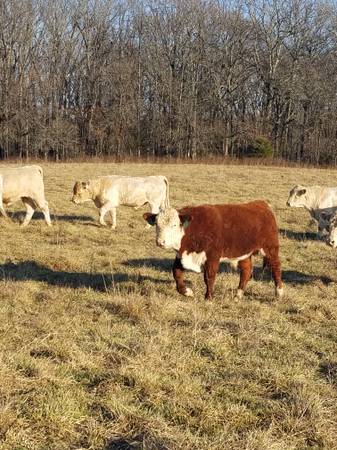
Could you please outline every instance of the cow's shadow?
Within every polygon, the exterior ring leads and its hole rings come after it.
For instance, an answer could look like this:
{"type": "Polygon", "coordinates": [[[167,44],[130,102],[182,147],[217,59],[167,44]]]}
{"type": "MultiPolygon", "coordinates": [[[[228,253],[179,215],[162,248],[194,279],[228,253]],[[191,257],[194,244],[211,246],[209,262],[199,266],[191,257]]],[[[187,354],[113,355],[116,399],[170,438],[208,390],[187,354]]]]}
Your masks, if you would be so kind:
{"type": "MultiPolygon", "coordinates": [[[[95,220],[93,217],[84,215],[78,215],[56,214],[50,213],[51,221],[80,222],[94,222],[95,220]]],[[[22,211],[8,212],[7,213],[11,220],[16,221],[22,221],[27,213],[23,209],[22,211]]],[[[39,211],[35,211],[33,216],[31,220],[34,221],[40,220],[44,221],[44,217],[43,213],[39,211]]]]}
{"type": "Polygon", "coordinates": [[[298,241],[312,240],[315,241],[321,241],[323,242],[322,238],[319,237],[318,233],[312,232],[298,232],[290,230],[284,229],[279,229],[279,232],[281,236],[287,238],[298,241]]]}
{"type": "MultiPolygon", "coordinates": [[[[166,259],[156,258],[142,258],[138,259],[134,259],[123,261],[122,264],[127,267],[140,268],[145,267],[154,269],[160,272],[171,272],[174,259],[164,258],[166,259]]],[[[285,283],[302,285],[311,283],[318,280],[326,285],[336,281],[329,277],[322,275],[313,275],[294,270],[282,270],[282,278],[285,283]]],[[[258,266],[259,262],[257,261],[253,267],[253,279],[260,280],[268,280],[272,279],[271,272],[267,266],[264,270],[261,266],[258,266]]],[[[239,277],[239,271],[234,269],[227,263],[221,263],[220,265],[218,274],[237,273],[239,277]]]]}
{"type": "MultiPolygon", "coordinates": [[[[144,267],[146,268],[150,268],[154,269],[158,271],[168,272],[172,272],[172,269],[174,261],[174,257],[172,258],[144,258],[127,260],[122,262],[123,265],[127,267],[140,268],[144,267]]],[[[230,264],[226,263],[221,263],[219,269],[219,273],[231,273],[236,271],[231,268],[230,264]]]]}
{"type": "MultiPolygon", "coordinates": [[[[329,277],[322,275],[314,275],[308,274],[294,270],[282,270],[282,278],[283,282],[287,284],[300,285],[308,284],[317,281],[321,281],[324,285],[328,285],[328,284],[336,281],[329,277]]],[[[269,268],[253,267],[253,278],[257,280],[265,279],[271,280],[272,278],[271,272],[269,268]]]]}
{"type": "Polygon", "coordinates": [[[78,288],[84,287],[92,289],[96,291],[105,292],[112,288],[121,287],[125,284],[130,282],[139,284],[145,281],[149,281],[156,284],[167,283],[171,283],[172,280],[163,280],[156,278],[141,275],[140,273],[136,274],[129,274],[120,272],[106,273],[67,272],[60,270],[54,270],[48,267],[39,264],[34,261],[27,261],[16,264],[12,263],[0,264],[0,281],[6,280],[25,281],[29,280],[41,282],[44,282],[50,285],[65,287],[78,288]]]}
{"type": "Polygon", "coordinates": [[[138,268],[150,268],[154,269],[158,271],[171,272],[174,260],[174,258],[170,259],[168,258],[162,259],[164,258],[141,258],[137,259],[131,259],[123,261],[122,264],[127,267],[138,268]]]}

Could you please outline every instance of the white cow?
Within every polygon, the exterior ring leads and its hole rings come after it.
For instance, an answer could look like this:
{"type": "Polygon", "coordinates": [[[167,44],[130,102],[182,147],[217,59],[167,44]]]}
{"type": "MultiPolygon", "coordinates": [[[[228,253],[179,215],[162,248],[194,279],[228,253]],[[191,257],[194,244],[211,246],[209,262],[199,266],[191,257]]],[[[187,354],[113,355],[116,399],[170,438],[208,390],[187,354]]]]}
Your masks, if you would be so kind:
{"type": "Polygon", "coordinates": [[[308,210],[312,218],[318,222],[318,230],[320,235],[325,229],[328,229],[328,217],[337,210],[337,187],[308,186],[296,185],[290,192],[289,197],[287,202],[287,206],[294,207],[302,207],[308,210]]]}
{"type": "Polygon", "coordinates": [[[113,175],[98,178],[83,182],[78,181],[74,184],[72,201],[76,204],[80,204],[92,200],[100,210],[100,216],[99,221],[101,225],[106,225],[104,218],[105,214],[109,211],[112,219],[112,229],[116,229],[116,208],[120,205],[135,207],[137,209],[148,203],[152,213],[157,214],[161,208],[169,207],[169,186],[167,178],[163,176],[134,177],[113,175]]]}
{"type": "Polygon", "coordinates": [[[27,227],[37,207],[41,209],[44,215],[47,224],[51,225],[48,203],[45,198],[44,190],[43,173],[41,166],[31,165],[33,166],[11,167],[0,167],[0,174],[2,178],[2,192],[0,208],[0,212],[7,218],[7,214],[3,206],[10,205],[20,200],[23,202],[26,208],[26,215],[22,225],[27,227]]]}

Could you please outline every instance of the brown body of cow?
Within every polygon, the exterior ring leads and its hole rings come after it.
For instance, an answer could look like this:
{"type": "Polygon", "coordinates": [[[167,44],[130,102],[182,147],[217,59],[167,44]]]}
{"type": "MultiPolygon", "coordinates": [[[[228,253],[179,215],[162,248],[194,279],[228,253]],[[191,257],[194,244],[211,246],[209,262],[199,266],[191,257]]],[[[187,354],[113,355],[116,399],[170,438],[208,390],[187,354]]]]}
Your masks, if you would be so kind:
{"type": "Polygon", "coordinates": [[[160,217],[149,213],[144,214],[144,218],[153,224],[156,219],[157,227],[157,244],[162,247],[169,248],[175,248],[177,255],[173,265],[173,274],[178,292],[183,295],[193,295],[192,291],[184,285],[184,270],[188,269],[200,272],[203,265],[204,269],[204,278],[207,288],[205,298],[209,299],[213,295],[215,279],[221,261],[238,262],[240,273],[240,279],[237,296],[242,297],[247,284],[252,275],[252,255],[260,252],[264,257],[264,265],[270,266],[275,284],[277,296],[282,296],[283,292],[281,277],[281,269],[279,257],[279,249],[278,230],[274,214],[266,202],[262,201],[256,201],[242,204],[204,205],[193,207],[187,207],[177,210],[175,214],[179,215],[181,240],[174,246],[168,246],[160,237],[160,217]]]}

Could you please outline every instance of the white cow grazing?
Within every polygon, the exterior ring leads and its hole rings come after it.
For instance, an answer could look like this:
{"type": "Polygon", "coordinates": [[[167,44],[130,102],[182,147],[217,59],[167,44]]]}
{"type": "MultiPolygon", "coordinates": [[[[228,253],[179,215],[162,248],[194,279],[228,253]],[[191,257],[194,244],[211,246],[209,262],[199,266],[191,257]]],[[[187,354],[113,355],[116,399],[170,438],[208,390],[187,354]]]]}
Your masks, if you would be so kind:
{"type": "Polygon", "coordinates": [[[2,178],[2,203],[0,206],[0,211],[6,218],[7,215],[4,209],[3,205],[10,205],[20,200],[23,202],[26,208],[26,216],[21,226],[27,226],[29,223],[37,207],[41,209],[44,215],[47,224],[51,225],[49,210],[47,200],[46,202],[44,191],[43,172],[41,166],[31,165],[33,166],[11,167],[0,167],[0,174],[2,178]]]}
{"type": "Polygon", "coordinates": [[[296,185],[291,191],[287,203],[288,206],[293,207],[302,207],[308,210],[312,218],[314,218],[318,223],[318,230],[320,235],[323,231],[323,230],[328,228],[328,221],[325,219],[337,210],[337,187],[333,187],[311,186],[307,187],[300,185],[296,185]]]}
{"type": "Polygon", "coordinates": [[[76,182],[73,189],[73,194],[72,201],[76,204],[80,204],[92,200],[100,210],[100,216],[99,221],[101,225],[106,225],[104,218],[105,214],[109,211],[112,219],[112,229],[116,229],[116,208],[120,205],[135,207],[136,209],[148,203],[152,213],[156,214],[162,209],[169,207],[169,187],[167,178],[163,176],[134,177],[113,175],[111,176],[106,176],[84,182],[76,182]]]}

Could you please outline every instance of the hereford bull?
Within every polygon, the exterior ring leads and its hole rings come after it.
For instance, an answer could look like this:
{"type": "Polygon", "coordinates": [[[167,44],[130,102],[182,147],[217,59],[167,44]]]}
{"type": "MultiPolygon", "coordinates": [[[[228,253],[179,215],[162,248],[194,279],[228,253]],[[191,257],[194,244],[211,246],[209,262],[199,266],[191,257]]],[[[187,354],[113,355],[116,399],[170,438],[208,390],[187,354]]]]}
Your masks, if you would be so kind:
{"type": "Polygon", "coordinates": [[[112,221],[112,228],[116,229],[116,208],[120,205],[131,206],[137,209],[145,204],[149,204],[151,213],[158,213],[160,208],[167,208],[169,205],[169,187],[167,178],[163,176],[134,177],[113,175],[111,176],[106,176],[84,182],[76,182],[73,189],[73,194],[72,201],[76,204],[80,204],[92,200],[100,210],[100,216],[99,220],[101,225],[106,225],[104,217],[107,212],[110,212],[112,221]]]}
{"type": "Polygon", "coordinates": [[[162,211],[157,214],[146,213],[142,216],[150,225],[156,225],[156,242],[159,247],[176,250],[176,258],[173,265],[173,273],[178,293],[187,296],[193,296],[193,291],[184,285],[184,269],[200,272],[204,266],[204,279],[207,287],[205,298],[209,299],[213,296],[214,284],[220,261],[237,262],[240,270],[240,281],[236,296],[240,299],[243,295],[247,284],[252,274],[252,255],[260,253],[264,256],[264,264],[270,266],[275,284],[277,296],[281,297],[283,293],[279,255],[278,229],[274,215],[267,203],[263,201],[255,201],[250,203],[240,204],[204,205],[192,207],[187,207],[177,210],[172,208],[162,211]]]}
{"type": "Polygon", "coordinates": [[[48,203],[45,198],[44,188],[43,173],[41,166],[31,165],[33,166],[11,167],[0,167],[0,174],[2,177],[3,184],[2,193],[2,205],[0,205],[0,211],[6,218],[7,215],[3,205],[10,205],[20,200],[23,202],[26,208],[26,215],[24,220],[22,226],[28,225],[37,207],[41,209],[44,215],[47,224],[51,225],[48,203]]]}

